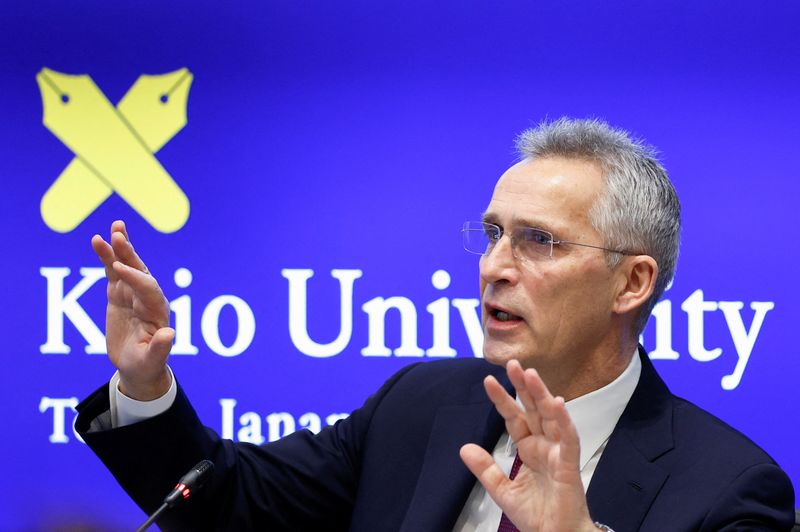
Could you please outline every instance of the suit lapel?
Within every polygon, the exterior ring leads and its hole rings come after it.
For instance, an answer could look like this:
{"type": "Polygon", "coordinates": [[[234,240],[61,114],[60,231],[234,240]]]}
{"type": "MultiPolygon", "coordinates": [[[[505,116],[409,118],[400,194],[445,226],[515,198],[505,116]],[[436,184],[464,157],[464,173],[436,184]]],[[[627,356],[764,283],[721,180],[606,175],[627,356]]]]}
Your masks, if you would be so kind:
{"type": "MultiPolygon", "coordinates": [[[[460,459],[459,448],[466,443],[475,443],[491,451],[504,429],[503,421],[486,396],[482,383],[478,383],[469,390],[467,402],[463,404],[443,406],[438,409],[427,447],[424,461],[411,503],[401,528],[402,531],[450,530],[457,519],[476,480],[460,459]]],[[[504,375],[502,380],[496,374],[503,384],[508,385],[504,375]]]]}
{"type": "MultiPolygon", "coordinates": [[[[586,497],[592,518],[619,530],[637,530],[669,474],[653,462],[673,448],[671,393],[655,371],[646,353],[640,348],[639,355],[642,362],[642,372],[636,389],[612,434],[595,471],[586,497]]],[[[402,531],[450,530],[459,515],[476,480],[461,461],[458,451],[463,444],[470,442],[479,444],[490,452],[504,429],[502,420],[485,394],[482,383],[472,387],[464,404],[443,406],[438,409],[415,492],[402,526],[402,531]]],[[[514,393],[505,375],[496,375],[510,393],[514,393]]]]}
{"type": "Polygon", "coordinates": [[[592,518],[619,530],[637,530],[669,474],[653,462],[673,447],[671,395],[666,386],[657,374],[644,350],[640,349],[639,355],[642,361],[642,372],[636,389],[611,436],[599,462],[587,493],[587,501],[592,518]]]}

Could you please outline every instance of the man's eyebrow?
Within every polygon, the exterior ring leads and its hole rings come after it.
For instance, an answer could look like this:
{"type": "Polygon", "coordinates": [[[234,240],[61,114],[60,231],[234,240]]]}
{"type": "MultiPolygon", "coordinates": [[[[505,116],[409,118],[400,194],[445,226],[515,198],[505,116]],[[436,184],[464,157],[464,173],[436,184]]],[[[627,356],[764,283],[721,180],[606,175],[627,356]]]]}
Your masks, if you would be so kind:
{"type": "MultiPolygon", "coordinates": [[[[513,227],[529,227],[546,230],[552,232],[552,227],[548,224],[541,221],[537,221],[533,219],[529,219],[517,217],[512,218],[513,227]]],[[[489,212],[482,213],[482,222],[496,224],[494,225],[503,226],[499,222],[499,218],[496,214],[489,212]]]]}

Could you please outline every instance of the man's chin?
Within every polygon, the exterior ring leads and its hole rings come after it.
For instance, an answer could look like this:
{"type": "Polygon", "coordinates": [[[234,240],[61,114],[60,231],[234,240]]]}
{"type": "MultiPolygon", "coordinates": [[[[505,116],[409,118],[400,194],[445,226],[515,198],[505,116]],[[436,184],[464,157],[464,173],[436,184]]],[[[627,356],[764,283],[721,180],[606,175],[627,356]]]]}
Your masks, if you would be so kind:
{"type": "Polygon", "coordinates": [[[498,345],[484,344],[483,356],[486,361],[492,364],[505,367],[508,362],[515,359],[520,360],[520,354],[518,350],[506,345],[498,345]]]}
{"type": "Polygon", "coordinates": [[[499,338],[490,334],[485,334],[483,348],[483,354],[486,361],[498,366],[505,367],[510,360],[518,360],[523,367],[536,367],[535,361],[542,364],[541,353],[537,348],[537,344],[529,338],[499,338]]]}

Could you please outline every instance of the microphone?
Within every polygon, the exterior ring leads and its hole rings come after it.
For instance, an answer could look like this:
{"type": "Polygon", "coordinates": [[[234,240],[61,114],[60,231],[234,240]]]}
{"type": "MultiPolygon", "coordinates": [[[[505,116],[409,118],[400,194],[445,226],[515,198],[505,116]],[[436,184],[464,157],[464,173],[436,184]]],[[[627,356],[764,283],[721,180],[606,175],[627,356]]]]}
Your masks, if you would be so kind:
{"type": "Polygon", "coordinates": [[[191,495],[192,491],[202,487],[213,471],[214,466],[212,462],[208,460],[202,460],[180,479],[178,483],[175,487],[165,498],[163,502],[170,509],[180,502],[188,499],[191,495]]]}
{"type": "Polygon", "coordinates": [[[144,532],[166,509],[171,508],[183,501],[189,499],[193,492],[201,488],[210,477],[214,468],[214,464],[209,460],[202,460],[180,479],[178,483],[175,487],[164,499],[163,503],[147,520],[136,532],[144,532]]]}

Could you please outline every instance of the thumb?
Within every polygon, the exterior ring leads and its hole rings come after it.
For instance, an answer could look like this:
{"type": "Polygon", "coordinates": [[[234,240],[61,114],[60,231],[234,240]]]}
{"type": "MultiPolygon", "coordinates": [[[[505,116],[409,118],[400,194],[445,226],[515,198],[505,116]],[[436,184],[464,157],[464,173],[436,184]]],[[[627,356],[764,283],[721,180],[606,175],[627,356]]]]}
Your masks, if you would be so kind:
{"type": "Polygon", "coordinates": [[[149,350],[152,357],[161,361],[166,361],[172,347],[172,343],[177,332],[171,327],[163,327],[156,332],[151,339],[149,346],[149,350]]]}
{"type": "Polygon", "coordinates": [[[466,444],[460,450],[460,457],[469,470],[474,474],[496,503],[498,499],[498,493],[502,486],[508,482],[508,477],[487,451],[476,444],[466,444]]]}

